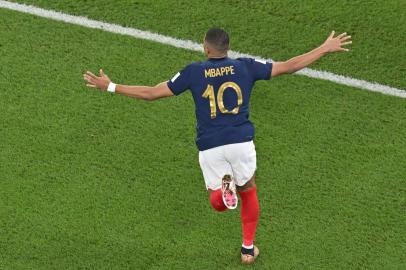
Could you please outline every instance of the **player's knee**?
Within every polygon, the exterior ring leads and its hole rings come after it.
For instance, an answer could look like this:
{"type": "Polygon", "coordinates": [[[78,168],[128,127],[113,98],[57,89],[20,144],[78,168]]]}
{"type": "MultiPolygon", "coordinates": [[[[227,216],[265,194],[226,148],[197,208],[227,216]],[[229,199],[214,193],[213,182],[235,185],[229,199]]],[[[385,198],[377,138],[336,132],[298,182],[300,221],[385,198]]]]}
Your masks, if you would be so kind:
{"type": "Polygon", "coordinates": [[[219,212],[222,212],[226,210],[227,209],[225,205],[224,204],[224,203],[215,202],[211,201],[211,205],[213,208],[215,210],[219,212]]]}
{"type": "Polygon", "coordinates": [[[210,203],[214,210],[221,212],[226,210],[227,209],[223,202],[221,195],[221,192],[213,191],[215,192],[211,192],[210,197],[210,203]]]}
{"type": "Polygon", "coordinates": [[[240,192],[244,192],[249,190],[255,187],[256,186],[255,179],[255,174],[247,183],[242,186],[237,186],[237,190],[240,192]]]}

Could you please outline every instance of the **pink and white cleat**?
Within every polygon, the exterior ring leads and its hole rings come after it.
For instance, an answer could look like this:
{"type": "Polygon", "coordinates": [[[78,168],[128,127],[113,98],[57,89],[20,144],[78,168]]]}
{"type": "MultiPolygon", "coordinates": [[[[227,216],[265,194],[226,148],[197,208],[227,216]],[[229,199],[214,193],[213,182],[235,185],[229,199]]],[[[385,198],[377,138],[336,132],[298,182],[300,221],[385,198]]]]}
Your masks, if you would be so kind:
{"type": "Polygon", "coordinates": [[[233,179],[230,175],[224,175],[224,176],[222,180],[222,189],[221,187],[222,194],[222,198],[225,205],[228,209],[234,209],[237,207],[238,203],[238,199],[236,191],[236,187],[235,183],[233,179]]]}

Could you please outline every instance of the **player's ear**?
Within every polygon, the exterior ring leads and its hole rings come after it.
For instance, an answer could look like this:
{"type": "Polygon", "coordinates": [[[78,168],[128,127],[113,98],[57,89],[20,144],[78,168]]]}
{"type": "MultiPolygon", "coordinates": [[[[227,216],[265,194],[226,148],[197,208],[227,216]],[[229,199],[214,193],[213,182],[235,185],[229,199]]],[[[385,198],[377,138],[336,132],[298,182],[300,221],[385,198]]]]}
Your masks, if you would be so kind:
{"type": "Polygon", "coordinates": [[[206,56],[208,57],[210,53],[209,49],[206,47],[204,51],[206,56]]]}
{"type": "Polygon", "coordinates": [[[205,55],[208,56],[209,54],[209,47],[208,47],[206,42],[204,42],[203,45],[205,55]]]}

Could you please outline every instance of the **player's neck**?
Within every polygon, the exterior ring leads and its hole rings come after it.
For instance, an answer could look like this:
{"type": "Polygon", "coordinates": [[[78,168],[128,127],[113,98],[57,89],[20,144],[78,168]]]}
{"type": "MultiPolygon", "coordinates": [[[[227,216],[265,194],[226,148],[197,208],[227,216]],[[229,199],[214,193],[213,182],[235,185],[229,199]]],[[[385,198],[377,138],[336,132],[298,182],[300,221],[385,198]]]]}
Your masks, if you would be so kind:
{"type": "Polygon", "coordinates": [[[228,55],[226,54],[219,55],[213,54],[215,55],[208,55],[207,57],[210,59],[220,59],[228,57],[228,55]]]}

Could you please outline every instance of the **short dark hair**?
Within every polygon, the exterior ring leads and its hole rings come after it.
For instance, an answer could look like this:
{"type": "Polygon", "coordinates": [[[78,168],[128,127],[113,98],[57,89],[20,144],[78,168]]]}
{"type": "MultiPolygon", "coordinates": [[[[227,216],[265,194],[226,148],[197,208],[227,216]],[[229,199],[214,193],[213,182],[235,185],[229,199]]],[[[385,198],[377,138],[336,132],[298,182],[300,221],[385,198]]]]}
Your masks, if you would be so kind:
{"type": "Polygon", "coordinates": [[[217,51],[220,53],[226,53],[229,49],[229,36],[227,32],[220,28],[212,28],[207,31],[207,32],[205,36],[205,41],[212,47],[217,51]]]}

